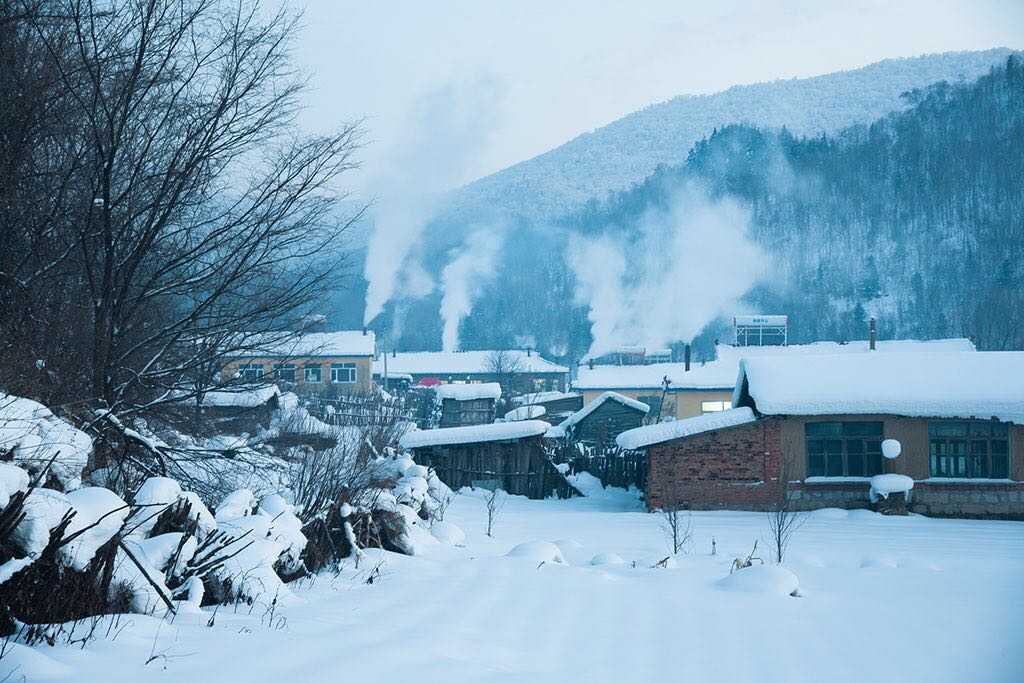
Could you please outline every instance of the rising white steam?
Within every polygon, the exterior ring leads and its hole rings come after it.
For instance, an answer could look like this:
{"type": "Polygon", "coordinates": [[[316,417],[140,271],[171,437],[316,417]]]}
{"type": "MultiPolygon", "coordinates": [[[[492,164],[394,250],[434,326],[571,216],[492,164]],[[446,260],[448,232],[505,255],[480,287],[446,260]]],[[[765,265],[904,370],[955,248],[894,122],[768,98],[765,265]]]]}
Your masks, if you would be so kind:
{"type": "Polygon", "coordinates": [[[641,222],[638,236],[629,242],[604,236],[593,239],[575,238],[570,244],[569,261],[577,279],[576,303],[588,305],[593,339],[590,354],[599,354],[624,346],[664,347],[673,342],[692,340],[713,318],[733,312],[740,297],[747,293],[765,271],[765,255],[747,236],[750,212],[732,200],[711,201],[701,189],[691,185],[673,195],[668,210],[649,213],[641,222]]]}
{"type": "Polygon", "coordinates": [[[443,193],[471,179],[479,170],[477,164],[488,138],[496,129],[499,110],[505,88],[501,82],[489,76],[480,76],[469,81],[448,83],[418,99],[405,126],[406,136],[394,142],[386,163],[387,173],[372,183],[372,192],[376,197],[373,213],[374,224],[369,243],[364,272],[368,284],[364,322],[369,323],[380,314],[389,300],[398,297],[420,298],[431,293],[435,286],[432,278],[420,265],[415,251],[425,227],[441,204],[443,193]]]}
{"type": "Polygon", "coordinates": [[[494,277],[497,257],[503,242],[502,234],[496,230],[479,229],[472,233],[464,245],[457,251],[454,259],[446,265],[442,273],[443,294],[440,311],[443,322],[442,345],[444,351],[455,351],[459,349],[459,325],[472,309],[473,302],[483,287],[494,277]]]}

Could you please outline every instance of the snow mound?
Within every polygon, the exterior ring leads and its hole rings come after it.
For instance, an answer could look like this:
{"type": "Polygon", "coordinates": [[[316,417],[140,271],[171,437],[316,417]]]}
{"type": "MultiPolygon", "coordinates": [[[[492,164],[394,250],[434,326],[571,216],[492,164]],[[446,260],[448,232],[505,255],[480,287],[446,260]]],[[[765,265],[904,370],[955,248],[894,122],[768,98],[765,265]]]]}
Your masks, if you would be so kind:
{"type": "Polygon", "coordinates": [[[625,563],[624,559],[616,553],[599,553],[590,560],[590,564],[593,566],[612,565],[620,565],[625,563]]]}
{"type": "Polygon", "coordinates": [[[15,681],[44,681],[69,680],[74,678],[74,672],[72,668],[49,657],[42,650],[13,642],[8,642],[6,646],[7,650],[0,665],[0,675],[15,681]]]}
{"type": "Polygon", "coordinates": [[[519,439],[543,435],[551,427],[548,423],[537,420],[523,420],[523,421],[412,431],[406,433],[400,440],[401,448],[412,449],[433,446],[450,445],[519,439]]]}
{"type": "Polygon", "coordinates": [[[215,518],[217,522],[231,520],[250,515],[258,502],[250,489],[239,489],[227,495],[217,507],[215,511],[215,518]]]}
{"type": "Polygon", "coordinates": [[[776,565],[755,565],[734,572],[718,582],[719,587],[730,592],[737,592],[771,594],[790,596],[797,594],[799,587],[799,582],[795,574],[782,566],[776,565]]]}
{"type": "Polygon", "coordinates": [[[73,509],[70,502],[65,494],[45,488],[33,488],[25,499],[24,510],[24,517],[12,532],[10,539],[24,554],[35,557],[39,555],[49,542],[50,531],[59,524],[64,515],[73,509]]]}
{"type": "Polygon", "coordinates": [[[61,549],[64,561],[75,570],[81,571],[85,569],[100,547],[112,538],[121,528],[129,514],[129,507],[114,491],[101,487],[84,487],[67,494],[66,498],[76,512],[65,532],[66,537],[82,532],[76,539],[61,549]]]}
{"type": "Polygon", "coordinates": [[[461,547],[465,546],[466,536],[463,530],[452,522],[436,522],[431,528],[432,535],[440,542],[447,545],[461,547]]]}
{"type": "Polygon", "coordinates": [[[442,384],[435,387],[435,394],[438,400],[450,399],[461,401],[490,399],[497,400],[501,395],[501,388],[499,383],[482,383],[478,384],[442,384]]]}
{"type": "Polygon", "coordinates": [[[870,556],[863,559],[860,564],[860,568],[870,569],[871,568],[896,569],[899,565],[895,558],[884,556],[870,556]]]}
{"type": "Polygon", "coordinates": [[[584,544],[583,544],[577,540],[569,538],[571,539],[561,539],[554,542],[563,553],[573,550],[579,550],[584,548],[584,544]]]}
{"type": "Polygon", "coordinates": [[[549,563],[566,564],[561,551],[558,546],[553,543],[545,541],[530,541],[518,545],[511,549],[506,555],[506,557],[521,559],[530,561],[537,564],[542,563],[549,563]]]}
{"type": "Polygon", "coordinates": [[[11,496],[20,491],[25,491],[28,489],[30,480],[27,472],[22,468],[6,463],[0,463],[0,508],[6,507],[9,502],[11,496]]]}
{"type": "Polygon", "coordinates": [[[870,483],[870,498],[871,502],[877,502],[879,498],[887,499],[890,494],[895,493],[907,493],[913,489],[914,483],[913,479],[908,476],[900,474],[881,474],[872,477],[870,483]]]}
{"type": "Polygon", "coordinates": [[[50,470],[66,490],[76,487],[80,475],[85,466],[93,444],[89,436],[66,421],[56,416],[42,404],[28,399],[13,396],[0,392],[0,453],[12,453],[15,464],[21,464],[31,471],[37,471],[44,467],[55,457],[50,470]]]}
{"type": "Polygon", "coordinates": [[[509,411],[504,415],[504,420],[508,422],[540,418],[546,414],[546,407],[539,405],[525,405],[509,411]]]}

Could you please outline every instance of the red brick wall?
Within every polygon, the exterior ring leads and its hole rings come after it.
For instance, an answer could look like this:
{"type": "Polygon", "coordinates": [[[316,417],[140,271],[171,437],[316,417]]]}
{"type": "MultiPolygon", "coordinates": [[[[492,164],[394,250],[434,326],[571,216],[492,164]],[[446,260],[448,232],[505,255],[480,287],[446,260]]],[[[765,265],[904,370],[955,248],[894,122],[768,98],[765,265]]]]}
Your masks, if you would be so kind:
{"type": "Polygon", "coordinates": [[[651,446],[648,450],[647,502],[651,510],[676,505],[692,509],[767,509],[781,494],[779,478],[782,449],[780,420],[768,417],[753,423],[693,436],[688,438],[651,446]]]}

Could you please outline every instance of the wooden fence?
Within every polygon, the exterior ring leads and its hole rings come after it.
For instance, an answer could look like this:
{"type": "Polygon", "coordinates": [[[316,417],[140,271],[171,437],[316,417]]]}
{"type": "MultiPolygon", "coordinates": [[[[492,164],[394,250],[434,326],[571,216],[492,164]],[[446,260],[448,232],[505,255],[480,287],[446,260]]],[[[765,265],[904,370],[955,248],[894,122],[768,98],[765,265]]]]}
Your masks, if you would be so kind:
{"type": "Polygon", "coordinates": [[[546,447],[549,460],[556,465],[568,464],[568,473],[587,472],[599,479],[604,486],[613,486],[623,488],[634,486],[641,491],[645,490],[647,467],[646,455],[641,451],[631,451],[612,446],[597,448],[569,442],[562,442],[546,447]]]}

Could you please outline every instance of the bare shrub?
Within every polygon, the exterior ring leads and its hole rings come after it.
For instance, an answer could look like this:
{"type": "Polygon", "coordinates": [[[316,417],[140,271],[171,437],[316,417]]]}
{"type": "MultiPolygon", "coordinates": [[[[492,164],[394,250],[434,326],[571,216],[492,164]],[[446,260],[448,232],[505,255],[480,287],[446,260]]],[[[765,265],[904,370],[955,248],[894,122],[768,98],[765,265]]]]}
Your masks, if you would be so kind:
{"type": "Polygon", "coordinates": [[[735,558],[730,569],[730,574],[738,570],[751,567],[755,561],[763,565],[764,563],[763,559],[755,555],[758,542],[755,540],[752,550],[745,558],[735,558]]]}
{"type": "Polygon", "coordinates": [[[782,563],[792,537],[805,520],[805,514],[795,509],[793,503],[787,494],[787,486],[788,480],[787,469],[784,465],[780,477],[780,491],[774,502],[772,509],[767,514],[770,540],[774,559],[776,563],[782,563]]]}
{"type": "Polygon", "coordinates": [[[485,504],[487,515],[487,526],[486,533],[488,537],[493,537],[493,528],[498,516],[505,504],[507,496],[500,488],[495,487],[485,499],[485,504]]]}
{"type": "Polygon", "coordinates": [[[689,511],[684,511],[678,506],[674,505],[659,510],[662,518],[662,526],[670,546],[671,554],[676,555],[681,551],[685,552],[692,539],[692,519],[689,511]]]}

